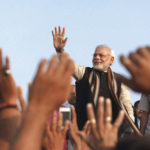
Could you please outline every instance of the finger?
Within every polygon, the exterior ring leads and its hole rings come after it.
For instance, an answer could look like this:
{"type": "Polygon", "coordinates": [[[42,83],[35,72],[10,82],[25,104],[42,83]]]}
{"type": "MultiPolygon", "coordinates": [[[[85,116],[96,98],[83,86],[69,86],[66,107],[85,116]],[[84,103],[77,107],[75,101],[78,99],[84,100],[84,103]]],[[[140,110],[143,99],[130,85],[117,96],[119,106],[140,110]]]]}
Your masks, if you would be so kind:
{"type": "Polygon", "coordinates": [[[87,105],[87,111],[88,119],[90,120],[94,118],[95,120],[95,116],[92,104],[90,103],[88,104],[87,105]]]}
{"type": "Polygon", "coordinates": [[[91,149],[95,150],[95,145],[91,144],[94,143],[90,141],[94,140],[92,137],[87,135],[83,132],[79,132],[78,134],[81,138],[91,149]]]}
{"type": "Polygon", "coordinates": [[[6,56],[6,64],[5,69],[8,69],[9,71],[10,67],[10,63],[9,56],[6,56]]]}
{"type": "Polygon", "coordinates": [[[90,140],[87,140],[88,136],[84,133],[86,132],[80,132],[76,133],[88,144],[88,141],[90,140]]]}
{"type": "Polygon", "coordinates": [[[87,135],[91,135],[91,132],[92,128],[90,123],[89,122],[87,129],[87,131],[85,132],[87,135]]]}
{"type": "Polygon", "coordinates": [[[72,118],[72,122],[75,128],[77,129],[78,128],[77,125],[77,118],[74,106],[71,106],[71,110],[72,118]]]}
{"type": "Polygon", "coordinates": [[[57,116],[56,111],[54,111],[52,117],[52,118],[51,131],[54,132],[56,131],[57,121],[57,116]]]}
{"type": "Polygon", "coordinates": [[[59,31],[58,35],[61,35],[61,27],[59,25],[59,31]]]}
{"type": "Polygon", "coordinates": [[[64,46],[65,45],[68,39],[69,38],[65,38],[63,41],[64,46]]]}
{"type": "Polygon", "coordinates": [[[63,120],[62,122],[63,118],[63,117],[62,113],[59,113],[58,121],[57,128],[57,132],[60,132],[62,128],[62,126],[63,120]]]}
{"type": "Polygon", "coordinates": [[[89,131],[90,129],[90,122],[91,121],[87,120],[83,128],[83,131],[87,134],[91,132],[89,131]]]}
{"type": "Polygon", "coordinates": [[[100,136],[102,134],[104,127],[104,97],[100,97],[98,102],[98,106],[97,117],[97,121],[98,129],[100,133],[100,136]]]}
{"type": "Polygon", "coordinates": [[[2,53],[2,49],[0,47],[0,71],[2,71],[3,67],[3,62],[2,53]]]}
{"type": "Polygon", "coordinates": [[[67,131],[69,128],[69,122],[70,121],[66,120],[64,127],[63,133],[65,137],[67,132],[67,131]]]}
{"type": "Polygon", "coordinates": [[[119,129],[119,128],[121,125],[123,121],[124,117],[124,111],[122,109],[119,113],[119,114],[113,125],[114,128],[119,129]]]}
{"type": "Polygon", "coordinates": [[[63,29],[62,34],[64,38],[65,35],[65,27],[63,27],[63,29]]]}
{"type": "Polygon", "coordinates": [[[47,72],[50,73],[48,74],[55,73],[56,67],[56,63],[58,59],[57,55],[54,55],[50,61],[48,65],[47,72]]]}
{"type": "Polygon", "coordinates": [[[88,125],[90,122],[91,121],[87,120],[83,128],[83,131],[86,131],[88,127],[88,125]]]}
{"type": "Polygon", "coordinates": [[[28,101],[30,104],[30,94],[32,93],[31,90],[32,86],[32,82],[29,82],[28,85],[28,101]]]}
{"type": "Polygon", "coordinates": [[[52,34],[54,40],[55,35],[53,30],[52,29],[52,34]]]}
{"type": "Polygon", "coordinates": [[[150,54],[150,46],[146,46],[147,49],[150,54]]]}
{"type": "Polygon", "coordinates": [[[150,54],[148,48],[146,47],[140,47],[137,51],[138,54],[146,58],[149,58],[150,54]]]}
{"type": "Polygon", "coordinates": [[[94,112],[92,104],[88,103],[90,104],[87,104],[87,110],[88,118],[91,124],[92,130],[93,135],[96,135],[96,121],[94,112]]]}
{"type": "Polygon", "coordinates": [[[68,131],[69,135],[69,139],[72,141],[75,139],[76,135],[76,130],[74,128],[73,124],[69,121],[68,120],[69,124],[69,133],[68,131]]]}
{"type": "Polygon", "coordinates": [[[46,124],[46,133],[49,137],[50,133],[50,126],[48,121],[46,124]]]}
{"type": "Polygon", "coordinates": [[[57,27],[55,27],[55,35],[57,35],[57,27]]]}
{"type": "Polygon", "coordinates": [[[140,54],[136,53],[130,53],[129,57],[133,64],[138,67],[139,65],[140,67],[142,63],[140,62],[144,61],[142,60],[146,58],[143,58],[140,54]]]}
{"type": "Polygon", "coordinates": [[[92,130],[90,120],[87,126],[87,128],[85,132],[87,135],[91,135],[91,128],[92,130]]]}
{"type": "Polygon", "coordinates": [[[137,73],[138,67],[136,67],[134,63],[128,58],[124,56],[121,56],[120,59],[121,62],[128,71],[133,75],[135,75],[136,71],[137,73]]]}
{"type": "Polygon", "coordinates": [[[22,87],[20,86],[19,85],[17,89],[18,91],[18,96],[21,107],[22,111],[22,113],[24,113],[26,109],[26,105],[25,100],[23,94],[22,87]]]}
{"type": "Polygon", "coordinates": [[[111,100],[107,98],[106,101],[106,107],[105,120],[105,125],[110,125],[112,121],[112,107],[111,100]]]}
{"type": "Polygon", "coordinates": [[[31,91],[32,83],[33,82],[29,82],[28,85],[29,93],[31,91]]]}
{"type": "Polygon", "coordinates": [[[35,80],[39,78],[41,75],[42,73],[43,75],[45,65],[47,61],[48,60],[45,59],[41,60],[41,61],[38,68],[37,72],[35,76],[35,80]]]}

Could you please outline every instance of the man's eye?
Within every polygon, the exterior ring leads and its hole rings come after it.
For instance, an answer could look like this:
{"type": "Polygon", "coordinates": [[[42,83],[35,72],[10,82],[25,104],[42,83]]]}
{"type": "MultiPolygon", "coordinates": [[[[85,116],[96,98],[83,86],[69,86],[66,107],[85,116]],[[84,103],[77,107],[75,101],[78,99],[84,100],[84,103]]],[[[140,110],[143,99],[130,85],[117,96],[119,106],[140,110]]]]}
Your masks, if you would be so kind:
{"type": "Polygon", "coordinates": [[[97,56],[102,57],[106,56],[103,54],[95,54],[92,56],[96,57],[97,56]]]}

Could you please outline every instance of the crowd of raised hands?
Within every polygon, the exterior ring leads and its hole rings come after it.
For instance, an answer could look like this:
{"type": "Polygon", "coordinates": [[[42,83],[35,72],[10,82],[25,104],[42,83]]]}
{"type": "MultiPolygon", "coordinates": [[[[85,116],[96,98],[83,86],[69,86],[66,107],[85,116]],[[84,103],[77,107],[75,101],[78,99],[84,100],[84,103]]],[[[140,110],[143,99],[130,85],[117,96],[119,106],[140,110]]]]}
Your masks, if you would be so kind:
{"type": "MultiPolygon", "coordinates": [[[[50,60],[42,59],[37,68],[37,72],[33,80],[30,84],[28,89],[28,105],[26,104],[21,87],[16,85],[13,77],[10,71],[10,61],[8,55],[4,60],[2,54],[2,50],[0,50],[0,150],[64,150],[66,143],[66,138],[67,136],[70,140],[74,150],[92,150],[115,149],[123,149],[126,145],[126,149],[138,149],[142,144],[147,146],[146,149],[149,145],[148,138],[129,138],[122,141],[118,141],[118,131],[124,117],[124,113],[122,110],[113,124],[109,119],[104,119],[112,116],[112,108],[110,99],[103,100],[105,99],[100,96],[98,103],[98,110],[96,116],[91,104],[87,104],[87,111],[88,119],[82,131],[79,131],[77,124],[76,112],[73,106],[71,107],[72,115],[72,120],[65,123],[64,128],[62,128],[63,116],[61,113],[56,112],[59,107],[69,98],[71,91],[71,81],[74,70],[74,64],[68,54],[64,53],[61,55],[61,59],[58,60],[59,55],[53,56],[50,60]],[[49,124],[49,117],[52,113],[52,120],[49,124]],[[19,101],[21,109],[17,106],[19,101]],[[138,140],[138,146],[136,145],[138,140]],[[147,145],[142,143],[147,143],[147,145]]],[[[129,72],[131,75],[130,80],[123,76],[120,76],[120,80],[135,91],[150,94],[150,47],[141,47],[136,51],[129,54],[129,56],[121,56],[120,59],[121,62],[129,72]]],[[[54,40],[54,45],[58,53],[63,51],[67,38],[64,38],[65,33],[65,29],[64,27],[61,33],[61,27],[59,27],[57,32],[57,28],[52,33],[54,40]],[[61,47],[57,47],[57,45],[62,45],[61,47]]]]}

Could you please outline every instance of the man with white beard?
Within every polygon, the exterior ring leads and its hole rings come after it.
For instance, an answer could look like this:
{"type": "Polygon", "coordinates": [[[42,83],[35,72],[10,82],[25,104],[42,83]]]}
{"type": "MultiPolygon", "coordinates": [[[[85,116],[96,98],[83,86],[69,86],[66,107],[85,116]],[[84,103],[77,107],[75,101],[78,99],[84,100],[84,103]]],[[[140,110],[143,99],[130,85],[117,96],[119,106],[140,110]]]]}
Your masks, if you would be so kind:
{"type": "MultiPolygon", "coordinates": [[[[74,75],[73,75],[76,80],[76,105],[75,105],[77,116],[77,120],[79,128],[80,129],[82,129],[84,125],[87,120],[86,109],[86,104],[88,103],[92,103],[94,108],[96,113],[97,108],[98,98],[101,96],[106,98],[110,98],[112,102],[112,109],[113,117],[106,117],[105,120],[106,121],[114,122],[118,114],[118,113],[122,106],[124,107],[132,121],[134,122],[134,119],[133,110],[130,98],[129,92],[127,87],[118,80],[119,74],[112,72],[110,67],[113,63],[115,58],[114,53],[109,47],[104,45],[99,45],[96,49],[93,55],[93,66],[92,68],[78,65],[77,63],[74,63],[75,68],[74,75]],[[118,101],[116,101],[116,96],[118,99],[118,101]],[[120,105],[121,107],[117,106],[120,105]]],[[[67,38],[64,39],[65,31],[65,27],[61,33],[61,27],[59,27],[59,31],[58,32],[56,26],[55,29],[55,34],[52,30],[54,46],[56,50],[56,51],[60,57],[65,51],[64,52],[64,47],[66,44],[67,38]]],[[[131,133],[133,131],[129,125],[127,125],[121,132],[131,133]]]]}

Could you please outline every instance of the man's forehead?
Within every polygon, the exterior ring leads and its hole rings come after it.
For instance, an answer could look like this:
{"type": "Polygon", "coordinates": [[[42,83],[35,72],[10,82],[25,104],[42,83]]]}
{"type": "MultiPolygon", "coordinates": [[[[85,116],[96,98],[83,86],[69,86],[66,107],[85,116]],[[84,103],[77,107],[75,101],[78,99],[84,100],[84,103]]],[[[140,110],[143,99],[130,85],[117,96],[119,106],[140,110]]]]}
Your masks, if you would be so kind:
{"type": "Polygon", "coordinates": [[[95,51],[94,53],[106,53],[110,54],[111,52],[110,48],[106,47],[98,47],[95,51]]]}

